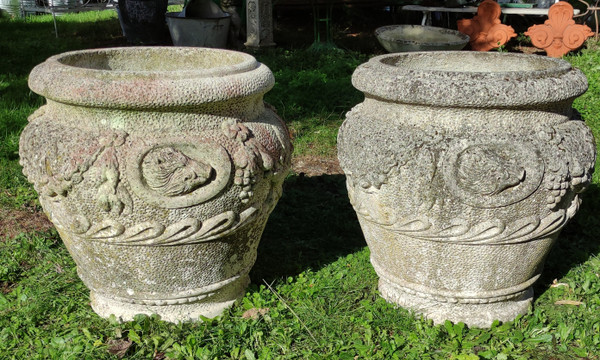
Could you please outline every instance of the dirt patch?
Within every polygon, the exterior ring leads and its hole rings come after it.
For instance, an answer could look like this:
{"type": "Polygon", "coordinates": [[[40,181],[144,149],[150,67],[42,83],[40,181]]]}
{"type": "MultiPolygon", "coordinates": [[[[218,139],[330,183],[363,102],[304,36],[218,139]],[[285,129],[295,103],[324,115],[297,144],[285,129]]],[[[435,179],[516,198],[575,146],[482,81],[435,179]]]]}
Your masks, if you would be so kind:
{"type": "Polygon", "coordinates": [[[45,231],[50,229],[54,226],[52,224],[43,213],[31,210],[0,209],[0,240],[14,237],[23,232],[40,231],[45,231]]]}
{"type": "Polygon", "coordinates": [[[292,168],[295,173],[299,174],[303,174],[306,176],[335,175],[344,173],[343,172],[336,158],[326,158],[314,156],[301,156],[292,159],[292,168]]]}
{"type": "Polygon", "coordinates": [[[6,282],[0,282],[0,293],[2,294],[6,294],[11,293],[15,285],[14,283],[8,282],[4,281],[6,282]]]}
{"type": "Polygon", "coordinates": [[[263,316],[267,314],[269,310],[269,308],[254,308],[247,310],[242,314],[242,318],[245,319],[251,319],[256,320],[261,316],[263,316]]]}

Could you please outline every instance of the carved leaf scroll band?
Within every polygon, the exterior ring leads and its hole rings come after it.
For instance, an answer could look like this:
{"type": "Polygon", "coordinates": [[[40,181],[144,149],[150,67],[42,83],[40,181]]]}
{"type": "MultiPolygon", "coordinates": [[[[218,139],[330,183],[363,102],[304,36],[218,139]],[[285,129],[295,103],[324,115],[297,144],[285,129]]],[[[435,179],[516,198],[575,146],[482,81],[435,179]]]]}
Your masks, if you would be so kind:
{"type": "Polygon", "coordinates": [[[185,245],[214,240],[227,235],[254,219],[258,213],[258,208],[251,207],[238,215],[232,211],[228,211],[203,221],[192,218],[187,218],[168,226],[163,225],[156,222],[145,222],[126,228],[116,220],[106,220],[98,224],[93,225],[80,236],[92,241],[97,241],[115,245],[136,246],[168,246],[185,245]]]}

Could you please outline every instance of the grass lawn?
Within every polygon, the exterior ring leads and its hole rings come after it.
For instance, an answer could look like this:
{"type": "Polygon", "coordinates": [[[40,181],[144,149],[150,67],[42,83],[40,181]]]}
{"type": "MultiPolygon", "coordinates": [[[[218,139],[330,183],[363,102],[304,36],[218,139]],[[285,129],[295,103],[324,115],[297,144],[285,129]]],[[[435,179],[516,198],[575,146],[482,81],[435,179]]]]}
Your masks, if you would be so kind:
{"type": "MultiPolygon", "coordinates": [[[[174,325],[144,315],[124,324],[100,318],[90,309],[88,291],[77,276],[75,266],[55,230],[0,232],[0,298],[0,359],[338,359],[600,359],[600,189],[600,175],[596,173],[578,214],[564,230],[547,261],[542,277],[535,286],[535,305],[526,316],[483,330],[449,322],[438,326],[384,302],[377,294],[377,277],[369,262],[369,252],[347,197],[343,175],[305,176],[291,173],[284,185],[284,195],[267,224],[246,296],[221,317],[199,323],[174,325]]],[[[27,89],[28,71],[48,57],[68,50],[125,45],[114,11],[66,15],[58,18],[59,38],[55,38],[52,17],[44,15],[23,20],[0,18],[0,221],[1,226],[18,226],[5,220],[14,212],[35,214],[40,211],[35,192],[22,175],[18,159],[18,140],[28,117],[44,100],[27,89]]],[[[277,48],[255,54],[275,72],[276,86],[266,97],[290,126],[294,136],[295,156],[334,157],[335,138],[345,112],[362,100],[362,95],[351,86],[350,76],[355,67],[371,55],[357,52],[312,52],[277,48]]],[[[591,41],[588,48],[565,58],[586,73],[591,89],[574,104],[600,140],[600,47],[591,41]]]]}

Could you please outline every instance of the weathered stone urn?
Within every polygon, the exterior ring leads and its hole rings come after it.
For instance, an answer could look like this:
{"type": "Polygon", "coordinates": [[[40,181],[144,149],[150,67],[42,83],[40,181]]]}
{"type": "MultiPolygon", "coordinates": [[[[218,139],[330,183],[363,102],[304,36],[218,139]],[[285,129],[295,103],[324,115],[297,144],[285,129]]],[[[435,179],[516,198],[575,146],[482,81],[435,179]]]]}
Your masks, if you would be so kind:
{"type": "Polygon", "coordinates": [[[544,57],[505,53],[458,52],[431,52],[383,55],[358,67],[353,76],[353,85],[365,94],[365,100],[349,112],[338,136],[339,159],[347,178],[348,193],[371,251],[371,261],[379,277],[379,292],[388,301],[416,311],[438,323],[447,320],[483,327],[490,326],[493,320],[509,321],[526,312],[532,300],[532,285],[540,276],[545,258],[566,222],[574,216],[580,203],[579,195],[589,183],[595,160],[595,143],[588,126],[573,116],[572,101],[587,90],[586,76],[565,61],[544,57]]]}
{"type": "Polygon", "coordinates": [[[79,276],[90,289],[93,309],[104,318],[114,314],[121,320],[129,320],[137,313],[159,314],[163,320],[176,322],[216,316],[243,294],[249,280],[248,273],[255,260],[258,243],[268,217],[281,194],[282,183],[290,166],[291,146],[285,125],[276,114],[263,104],[263,95],[275,84],[271,71],[248,54],[224,50],[196,48],[151,48],[136,47],[78,51],[54,56],[33,69],[29,79],[30,88],[47,99],[47,103],[33,114],[21,136],[20,153],[24,172],[39,194],[40,202],[76,262],[79,276]]]}

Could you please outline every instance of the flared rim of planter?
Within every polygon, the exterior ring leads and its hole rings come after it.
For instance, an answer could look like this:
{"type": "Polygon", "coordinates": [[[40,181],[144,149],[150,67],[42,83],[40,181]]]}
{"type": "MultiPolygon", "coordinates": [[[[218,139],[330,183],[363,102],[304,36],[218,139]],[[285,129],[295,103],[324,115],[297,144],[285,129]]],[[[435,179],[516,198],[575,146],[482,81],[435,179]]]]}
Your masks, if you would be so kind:
{"type": "Polygon", "coordinates": [[[352,81],[355,87],[370,96],[400,103],[440,106],[475,107],[509,107],[548,104],[573,99],[588,90],[587,80],[581,71],[572,67],[567,61],[542,56],[510,53],[450,51],[434,51],[430,52],[397,53],[378,56],[359,66],[353,74],[352,81]]]}
{"type": "Polygon", "coordinates": [[[121,47],[117,48],[96,49],[68,52],[50,57],[43,63],[33,69],[29,78],[29,87],[35,92],[51,100],[68,104],[97,107],[136,109],[145,109],[186,106],[191,107],[213,102],[219,102],[231,99],[266,93],[274,86],[274,78],[270,70],[250,55],[240,52],[221,49],[190,47],[121,47]]]}

